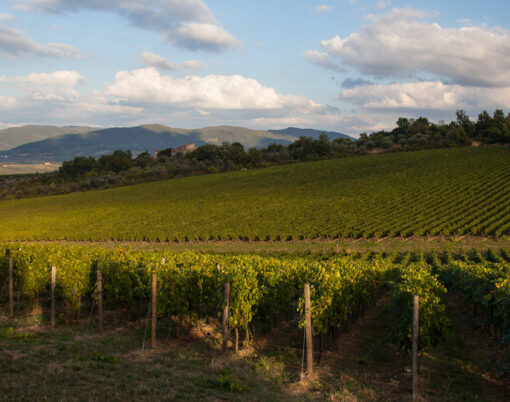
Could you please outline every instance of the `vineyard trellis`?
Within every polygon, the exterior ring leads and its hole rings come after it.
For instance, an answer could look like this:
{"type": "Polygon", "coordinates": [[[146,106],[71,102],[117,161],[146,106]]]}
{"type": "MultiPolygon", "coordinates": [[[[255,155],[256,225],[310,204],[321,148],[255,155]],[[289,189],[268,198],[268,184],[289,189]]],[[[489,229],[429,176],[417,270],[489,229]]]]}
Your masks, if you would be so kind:
{"type": "Polygon", "coordinates": [[[187,178],[105,190],[20,200],[0,201],[1,241],[52,240],[89,241],[121,240],[170,242],[236,240],[242,241],[289,240],[323,238],[368,238],[448,235],[503,236],[510,234],[510,179],[506,173],[510,167],[509,149],[498,147],[476,148],[443,149],[415,152],[365,156],[288,165],[263,169],[187,178]]]}
{"type": "Polygon", "coordinates": [[[420,295],[420,348],[433,346],[448,329],[449,323],[442,300],[447,288],[462,293],[468,302],[486,314],[487,325],[502,338],[510,333],[510,269],[508,252],[487,251],[486,256],[479,252],[439,253],[371,253],[324,257],[310,256],[306,257],[204,254],[190,252],[178,253],[163,251],[143,252],[120,248],[109,250],[99,247],[23,244],[5,244],[0,247],[0,275],[7,284],[9,277],[9,260],[13,261],[13,287],[37,303],[51,285],[51,267],[56,266],[56,281],[55,294],[59,303],[68,305],[71,313],[79,311],[84,300],[96,301],[101,294],[101,309],[123,307],[133,311],[142,311],[151,298],[153,274],[157,274],[157,315],[194,318],[205,317],[218,317],[224,306],[224,284],[230,283],[228,327],[245,332],[245,340],[250,340],[250,324],[254,322],[261,328],[266,330],[274,326],[281,318],[297,317],[303,326],[304,309],[303,286],[307,283],[311,285],[311,311],[315,335],[326,334],[358,316],[377,299],[385,287],[390,287],[392,295],[391,304],[396,318],[394,338],[403,349],[410,350],[413,296],[420,295]],[[98,277],[101,285],[97,286],[98,277]]]}
{"type": "MultiPolygon", "coordinates": [[[[230,328],[235,330],[235,349],[237,353],[239,331],[245,331],[245,345],[250,341],[250,326],[256,325],[264,331],[277,325],[281,319],[292,317],[302,328],[306,322],[306,288],[310,299],[309,319],[315,339],[330,334],[362,314],[365,309],[374,303],[385,288],[390,289],[393,324],[392,340],[406,353],[413,351],[413,373],[416,373],[416,350],[433,348],[451,328],[443,299],[448,289],[462,295],[481,317],[490,334],[498,338],[502,348],[508,348],[510,336],[510,254],[505,251],[461,251],[457,253],[413,252],[387,254],[370,252],[352,255],[263,257],[255,255],[232,255],[184,253],[161,251],[142,252],[121,248],[110,250],[98,247],[26,244],[2,244],[0,248],[0,277],[9,282],[9,305],[12,312],[14,287],[37,304],[50,287],[52,298],[52,327],[54,323],[54,301],[68,305],[71,312],[80,313],[84,299],[98,304],[98,328],[103,329],[103,304],[111,309],[124,307],[135,312],[152,303],[152,347],[156,345],[156,317],[219,318],[222,310],[224,319],[223,340],[226,348],[230,328]],[[420,326],[416,331],[417,303],[419,297],[420,326]]],[[[508,356],[498,363],[501,372],[506,374],[510,369],[508,356]]],[[[313,372],[312,345],[307,343],[309,373],[313,372]]],[[[319,355],[323,352],[321,341],[319,355]]],[[[413,391],[417,383],[413,379],[413,391]]]]}

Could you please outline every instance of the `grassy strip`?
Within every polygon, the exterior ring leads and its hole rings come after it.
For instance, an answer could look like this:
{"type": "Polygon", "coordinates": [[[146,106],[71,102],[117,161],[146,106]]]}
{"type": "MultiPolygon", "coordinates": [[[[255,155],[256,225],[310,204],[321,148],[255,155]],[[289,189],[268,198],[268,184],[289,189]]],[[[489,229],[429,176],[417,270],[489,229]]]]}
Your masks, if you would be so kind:
{"type": "MultiPolygon", "coordinates": [[[[426,252],[431,251],[441,252],[445,251],[458,252],[462,250],[476,250],[501,249],[510,250],[510,238],[496,239],[492,237],[460,236],[414,237],[404,239],[400,237],[379,239],[350,239],[274,241],[241,241],[237,240],[225,242],[219,241],[162,242],[91,241],[49,241],[52,243],[66,245],[80,245],[99,246],[110,249],[114,249],[118,247],[128,247],[134,250],[167,250],[176,252],[191,251],[207,253],[264,254],[272,254],[341,253],[352,253],[357,252],[364,253],[369,251],[390,253],[395,252],[420,251],[426,252]]],[[[30,241],[24,243],[49,243],[46,241],[30,241]]]]}

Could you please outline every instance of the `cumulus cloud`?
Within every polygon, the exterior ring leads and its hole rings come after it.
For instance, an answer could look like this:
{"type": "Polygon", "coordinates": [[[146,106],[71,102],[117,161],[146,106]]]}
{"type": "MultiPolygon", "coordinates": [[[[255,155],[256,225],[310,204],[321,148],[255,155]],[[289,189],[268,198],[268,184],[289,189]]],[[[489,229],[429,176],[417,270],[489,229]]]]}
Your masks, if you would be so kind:
{"type": "Polygon", "coordinates": [[[458,109],[463,109],[473,111],[489,110],[499,108],[510,109],[510,87],[493,88],[481,87],[470,87],[453,84],[445,84],[440,81],[427,81],[425,82],[415,82],[385,85],[376,84],[359,86],[344,90],[339,94],[339,99],[349,102],[367,109],[378,110],[413,111],[413,110],[444,111],[452,112],[458,109]]]}
{"type": "Polygon", "coordinates": [[[295,113],[329,113],[328,108],[303,97],[279,94],[272,88],[261,85],[258,81],[238,75],[224,76],[225,75],[189,76],[182,78],[174,78],[168,75],[161,75],[154,67],[129,71],[122,71],[117,73],[114,82],[106,86],[105,94],[118,99],[120,103],[136,106],[157,104],[182,109],[191,109],[208,111],[227,110],[251,110],[270,111],[278,113],[289,111],[295,113]]]}
{"type": "Polygon", "coordinates": [[[338,72],[345,72],[346,70],[340,66],[336,64],[331,61],[329,55],[325,52],[318,52],[320,51],[310,49],[303,53],[303,57],[310,62],[319,66],[338,72]]]}
{"type": "Polygon", "coordinates": [[[240,44],[241,42],[235,38],[223,28],[217,25],[209,23],[204,23],[193,22],[183,24],[167,33],[168,40],[173,44],[180,47],[186,48],[193,51],[200,50],[207,50],[215,52],[219,52],[240,44]]]}
{"type": "Polygon", "coordinates": [[[216,52],[235,46],[240,42],[229,33],[220,25],[211,11],[202,0],[105,0],[19,0],[21,7],[35,12],[56,13],[73,12],[85,9],[112,12],[127,18],[132,24],[141,28],[162,33],[166,36],[171,43],[177,46],[192,50],[206,50],[216,52]]]}
{"type": "Polygon", "coordinates": [[[174,126],[195,127],[211,125],[230,124],[254,127],[265,121],[307,121],[313,126],[333,125],[340,115],[337,108],[320,104],[301,96],[280,94],[273,88],[264,86],[255,80],[238,75],[225,76],[221,75],[193,76],[174,78],[151,67],[137,70],[118,72],[112,82],[106,84],[102,90],[91,89],[83,76],[76,71],[58,71],[50,73],[36,73],[17,77],[0,76],[0,91],[4,86],[11,92],[10,96],[0,96],[0,120],[6,124],[26,123],[47,124],[84,124],[105,126],[153,123],[169,124],[174,126]]]}
{"type": "Polygon", "coordinates": [[[200,70],[205,68],[205,63],[198,61],[194,60],[190,60],[182,62],[173,62],[168,60],[157,54],[149,52],[144,52],[140,56],[146,65],[150,67],[154,67],[166,70],[200,70]]]}
{"type": "Polygon", "coordinates": [[[16,106],[17,105],[16,98],[11,96],[4,96],[0,95],[0,110],[7,110],[14,109],[16,106]]]}
{"type": "Polygon", "coordinates": [[[14,77],[0,76],[0,83],[5,83],[13,89],[19,92],[22,92],[31,99],[38,100],[65,101],[73,100],[78,97],[78,93],[75,88],[79,84],[84,83],[84,77],[75,71],[57,71],[50,73],[32,73],[26,76],[18,76],[14,77]]]}
{"type": "Polygon", "coordinates": [[[62,58],[71,59],[76,59],[81,57],[79,52],[73,47],[69,45],[57,43],[39,43],[37,42],[27,35],[15,29],[0,24],[0,54],[10,57],[16,57],[32,55],[46,57],[62,58]]]}
{"type": "Polygon", "coordinates": [[[32,73],[25,76],[0,76],[0,88],[5,87],[13,94],[9,96],[0,96],[0,121],[8,125],[31,124],[82,125],[109,125],[116,121],[128,121],[137,114],[142,115],[142,109],[128,106],[121,106],[112,102],[102,94],[96,91],[83,92],[78,90],[79,85],[87,89],[85,77],[74,71],[56,71],[49,73],[32,73]]]}
{"type": "Polygon", "coordinates": [[[370,17],[370,23],[343,39],[338,35],[328,40],[324,40],[320,44],[325,54],[331,58],[338,58],[342,64],[352,67],[365,74],[376,76],[404,76],[425,71],[438,76],[441,81],[463,85],[493,87],[510,85],[510,33],[500,28],[487,29],[479,27],[448,28],[426,21],[434,15],[420,10],[408,8],[395,9],[384,15],[370,17]]]}
{"type": "Polygon", "coordinates": [[[315,12],[319,14],[322,13],[329,11],[333,8],[332,6],[328,5],[317,5],[315,9],[315,12]]]}

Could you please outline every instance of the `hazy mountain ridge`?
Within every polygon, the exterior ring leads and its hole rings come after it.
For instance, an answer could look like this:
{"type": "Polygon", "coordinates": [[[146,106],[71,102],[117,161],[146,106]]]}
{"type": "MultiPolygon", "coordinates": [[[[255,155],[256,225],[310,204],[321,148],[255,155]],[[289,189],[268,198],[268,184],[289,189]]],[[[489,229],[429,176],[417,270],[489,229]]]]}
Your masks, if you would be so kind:
{"type": "Polygon", "coordinates": [[[268,130],[269,132],[290,135],[298,139],[301,136],[311,137],[315,139],[319,138],[322,133],[325,133],[332,140],[338,138],[354,139],[353,138],[345,134],[337,132],[321,130],[312,129],[308,128],[305,129],[293,127],[288,127],[288,128],[276,130],[268,130]]]}
{"type": "MultiPolygon", "coordinates": [[[[192,141],[198,146],[208,143],[215,144],[220,144],[224,142],[239,142],[248,147],[257,147],[266,146],[271,143],[289,144],[302,135],[312,136],[316,138],[324,131],[318,130],[290,128],[279,130],[254,130],[242,127],[226,126],[207,127],[199,129],[187,129],[173,128],[156,124],[133,127],[116,127],[76,133],[59,133],[60,128],[54,131],[55,135],[51,137],[23,144],[0,152],[0,161],[7,162],[60,161],[68,160],[78,156],[92,156],[96,157],[102,154],[110,153],[117,149],[130,150],[135,154],[146,151],[152,153],[156,150],[179,146],[192,141]]],[[[329,138],[348,137],[340,133],[328,132],[329,138]]],[[[85,127],[74,127],[75,130],[83,130],[85,127]]],[[[4,139],[0,130],[0,143],[4,139]]]]}
{"type": "Polygon", "coordinates": [[[60,126],[37,125],[27,125],[20,127],[12,127],[0,130],[0,150],[6,150],[28,143],[66,134],[74,134],[88,132],[99,129],[97,127],[79,126],[66,126],[58,127],[60,126]]]}

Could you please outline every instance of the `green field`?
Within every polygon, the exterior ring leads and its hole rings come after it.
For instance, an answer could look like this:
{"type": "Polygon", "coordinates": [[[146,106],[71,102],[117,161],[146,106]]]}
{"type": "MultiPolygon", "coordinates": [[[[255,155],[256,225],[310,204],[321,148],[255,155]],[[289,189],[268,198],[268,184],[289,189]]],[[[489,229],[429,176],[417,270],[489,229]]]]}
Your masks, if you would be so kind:
{"type": "Polygon", "coordinates": [[[215,240],[295,240],[333,237],[350,238],[368,238],[447,235],[488,235],[503,236],[510,233],[510,150],[500,147],[477,147],[364,156],[185,178],[106,190],[30,199],[0,201],[0,240],[150,240],[154,241],[215,240]]]}

